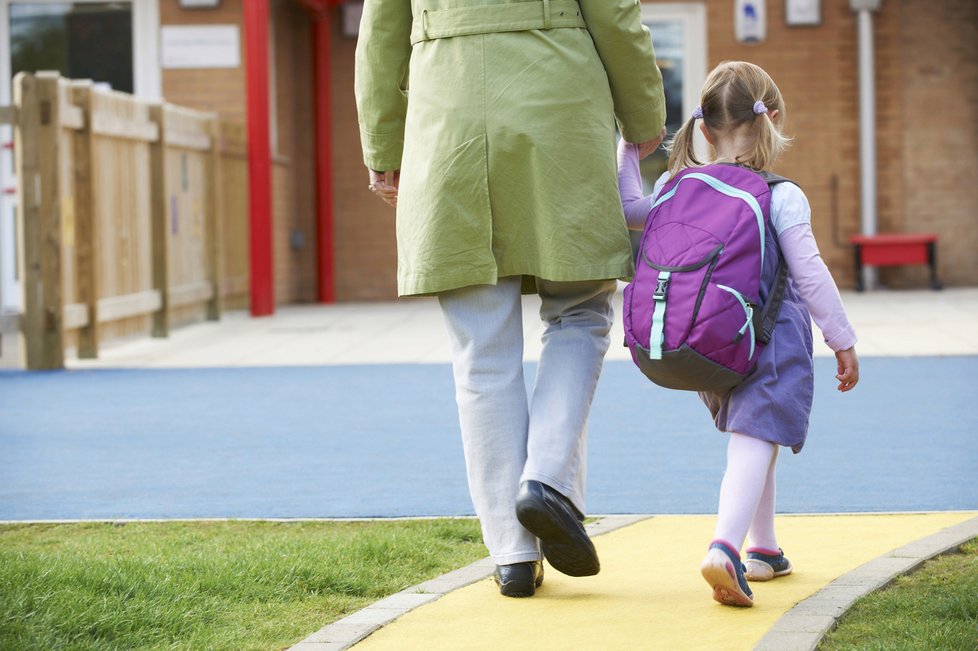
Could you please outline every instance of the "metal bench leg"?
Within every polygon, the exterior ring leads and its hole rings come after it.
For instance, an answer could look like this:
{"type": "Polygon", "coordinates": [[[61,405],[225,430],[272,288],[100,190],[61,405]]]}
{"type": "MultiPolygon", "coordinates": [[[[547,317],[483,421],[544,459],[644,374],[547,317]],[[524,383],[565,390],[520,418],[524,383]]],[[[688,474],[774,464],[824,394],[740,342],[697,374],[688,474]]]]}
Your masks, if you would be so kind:
{"type": "Polygon", "coordinates": [[[938,279],[937,274],[936,245],[936,242],[928,242],[928,264],[930,269],[931,285],[932,289],[937,290],[941,290],[943,286],[938,279]]]}
{"type": "Polygon", "coordinates": [[[855,257],[855,289],[858,293],[864,291],[863,274],[863,269],[861,253],[861,245],[857,244],[854,245],[855,257]]]}

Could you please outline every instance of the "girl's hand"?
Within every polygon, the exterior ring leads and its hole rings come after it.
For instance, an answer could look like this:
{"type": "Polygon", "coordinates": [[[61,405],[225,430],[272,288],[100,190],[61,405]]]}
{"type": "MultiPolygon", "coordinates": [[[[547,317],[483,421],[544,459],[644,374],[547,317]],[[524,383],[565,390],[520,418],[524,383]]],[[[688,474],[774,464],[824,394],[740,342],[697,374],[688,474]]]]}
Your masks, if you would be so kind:
{"type": "Polygon", "coordinates": [[[842,392],[846,392],[855,387],[859,380],[858,359],[854,347],[852,347],[835,353],[838,371],[836,378],[840,383],[837,389],[842,392]]]}
{"type": "Polygon", "coordinates": [[[640,143],[636,143],[638,150],[638,155],[640,160],[644,159],[658,148],[666,136],[666,130],[664,126],[657,138],[640,143]]]}
{"type": "Polygon", "coordinates": [[[399,171],[387,171],[381,172],[373,170],[369,170],[369,178],[370,180],[369,189],[392,207],[396,207],[399,181],[399,171]]]}

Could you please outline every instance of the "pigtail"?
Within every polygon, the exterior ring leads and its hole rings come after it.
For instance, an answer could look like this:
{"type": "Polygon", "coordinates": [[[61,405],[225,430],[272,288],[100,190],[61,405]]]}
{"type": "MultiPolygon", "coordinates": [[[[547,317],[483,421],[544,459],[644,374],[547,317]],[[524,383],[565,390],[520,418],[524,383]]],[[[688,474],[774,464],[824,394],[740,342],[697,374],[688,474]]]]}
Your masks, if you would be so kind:
{"type": "MultiPolygon", "coordinates": [[[[756,136],[753,146],[746,156],[738,158],[739,163],[756,170],[764,170],[770,168],[790,143],[791,139],[781,133],[780,124],[783,114],[783,108],[780,109],[778,116],[774,120],[767,116],[768,109],[765,102],[759,101],[754,104],[754,121],[756,136]]],[[[782,105],[778,101],[776,105],[782,105]]]]}
{"type": "Polygon", "coordinates": [[[665,146],[669,154],[668,169],[671,177],[688,167],[699,166],[703,164],[695,157],[694,144],[695,125],[697,118],[702,117],[701,110],[698,117],[696,112],[686,121],[665,146]]]}

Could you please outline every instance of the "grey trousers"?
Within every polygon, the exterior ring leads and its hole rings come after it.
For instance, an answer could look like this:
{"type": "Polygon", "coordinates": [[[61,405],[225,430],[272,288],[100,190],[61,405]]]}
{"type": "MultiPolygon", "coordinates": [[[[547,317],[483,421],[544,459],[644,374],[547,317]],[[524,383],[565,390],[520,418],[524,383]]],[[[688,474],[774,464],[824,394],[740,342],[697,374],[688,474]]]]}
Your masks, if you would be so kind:
{"type": "Polygon", "coordinates": [[[541,559],[537,538],[522,527],[515,516],[515,500],[521,481],[537,480],[559,491],[584,513],[587,418],[608,345],[613,318],[611,299],[617,287],[614,280],[564,282],[536,281],[541,300],[540,317],[546,323],[535,384],[530,400],[524,383],[521,278],[501,278],[497,285],[479,285],[446,292],[438,296],[450,332],[457,403],[470,493],[489,553],[497,565],[541,559]]]}

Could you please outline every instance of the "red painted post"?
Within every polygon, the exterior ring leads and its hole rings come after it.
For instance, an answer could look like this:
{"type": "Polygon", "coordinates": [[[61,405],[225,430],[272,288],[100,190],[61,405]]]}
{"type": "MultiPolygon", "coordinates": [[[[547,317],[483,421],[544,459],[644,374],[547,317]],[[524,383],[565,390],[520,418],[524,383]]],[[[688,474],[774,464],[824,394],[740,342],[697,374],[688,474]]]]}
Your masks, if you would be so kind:
{"type": "Polygon", "coordinates": [[[331,136],[332,125],[330,63],[330,32],[332,28],[329,6],[325,6],[312,17],[314,69],[315,81],[315,110],[317,213],[317,258],[318,302],[331,303],[335,301],[335,285],[333,239],[332,141],[331,136]]]}
{"type": "Polygon", "coordinates": [[[268,60],[269,0],[244,0],[244,28],[249,186],[250,272],[251,314],[255,316],[272,315],[274,310],[272,204],[269,116],[269,64],[268,60]]]}

